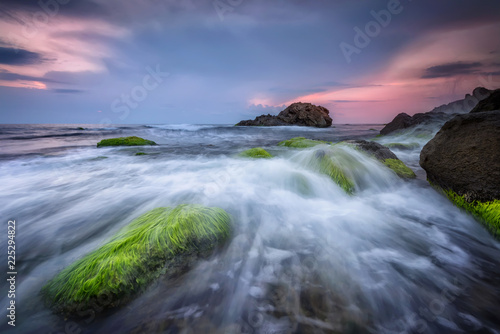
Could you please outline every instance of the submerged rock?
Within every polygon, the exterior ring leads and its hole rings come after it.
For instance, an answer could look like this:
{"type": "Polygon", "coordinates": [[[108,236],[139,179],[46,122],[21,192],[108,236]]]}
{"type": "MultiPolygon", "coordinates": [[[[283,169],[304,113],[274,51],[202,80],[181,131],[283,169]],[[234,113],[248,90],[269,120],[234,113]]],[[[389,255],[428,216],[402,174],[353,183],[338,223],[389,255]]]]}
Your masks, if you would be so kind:
{"type": "Polygon", "coordinates": [[[428,180],[434,185],[445,191],[456,204],[472,212],[484,210],[472,209],[474,207],[483,206],[487,203],[494,204],[488,208],[493,209],[496,200],[497,216],[492,219],[495,215],[488,214],[483,217],[489,226],[498,232],[500,231],[500,206],[498,202],[500,198],[500,109],[499,111],[477,112],[457,116],[445,124],[432,140],[423,147],[420,157],[420,164],[427,173],[428,180]]]}
{"type": "Polygon", "coordinates": [[[107,139],[101,140],[98,144],[97,142],[97,147],[116,146],[135,146],[154,145],[158,145],[153,141],[147,140],[139,137],[133,136],[129,136],[131,137],[123,137],[107,139]]]}
{"type": "Polygon", "coordinates": [[[282,146],[296,148],[308,148],[324,144],[330,144],[329,142],[316,140],[307,139],[303,137],[296,137],[291,139],[283,141],[278,143],[278,146],[282,146]]]}
{"type": "Polygon", "coordinates": [[[272,155],[262,148],[258,147],[260,148],[253,148],[240,153],[239,154],[238,156],[248,158],[272,158],[272,155]]]}
{"type": "Polygon", "coordinates": [[[230,217],[223,209],[206,207],[195,205],[180,205],[175,208],[157,208],[141,216],[119,231],[108,243],[67,267],[41,289],[46,301],[55,312],[73,316],[82,316],[95,305],[100,305],[101,309],[118,307],[128,302],[138,293],[142,291],[154,280],[162,274],[177,276],[185,272],[197,259],[210,255],[213,250],[227,239],[231,232],[230,217]]]}
{"type": "Polygon", "coordinates": [[[392,170],[399,176],[403,178],[414,178],[416,177],[415,173],[400,160],[389,148],[382,145],[378,143],[362,140],[348,140],[343,143],[354,145],[358,149],[362,151],[375,158],[381,162],[386,166],[392,170]]]}
{"type": "Polygon", "coordinates": [[[252,120],[247,120],[239,122],[236,126],[282,126],[286,125],[309,126],[322,128],[331,126],[332,120],[329,115],[329,110],[321,106],[317,106],[310,103],[297,102],[292,104],[276,116],[269,115],[262,115],[252,120]]]}

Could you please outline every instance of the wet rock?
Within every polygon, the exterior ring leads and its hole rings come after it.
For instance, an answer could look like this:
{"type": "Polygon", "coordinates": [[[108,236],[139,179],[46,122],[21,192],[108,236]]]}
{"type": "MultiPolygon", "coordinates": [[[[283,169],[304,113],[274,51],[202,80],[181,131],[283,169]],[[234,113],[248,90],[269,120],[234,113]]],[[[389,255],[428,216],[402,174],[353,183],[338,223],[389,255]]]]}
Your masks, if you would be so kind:
{"type": "Polygon", "coordinates": [[[292,104],[276,116],[269,115],[262,115],[252,120],[247,120],[239,122],[236,126],[282,126],[286,125],[307,126],[323,128],[331,126],[332,120],[329,115],[329,110],[321,106],[317,106],[310,103],[297,102],[292,104]]]}

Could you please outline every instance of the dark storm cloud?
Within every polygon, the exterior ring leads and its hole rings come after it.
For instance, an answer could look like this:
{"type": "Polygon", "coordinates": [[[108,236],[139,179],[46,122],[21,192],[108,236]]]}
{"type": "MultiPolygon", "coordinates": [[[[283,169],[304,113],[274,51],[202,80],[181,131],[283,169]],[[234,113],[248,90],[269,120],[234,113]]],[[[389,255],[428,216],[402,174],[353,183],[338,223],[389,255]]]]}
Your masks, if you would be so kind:
{"type": "Polygon", "coordinates": [[[52,17],[56,15],[60,15],[85,18],[88,17],[101,17],[103,18],[110,15],[110,14],[105,7],[95,1],[87,0],[70,0],[65,3],[60,4],[56,1],[42,0],[2,0],[0,4],[0,17],[3,17],[7,19],[14,20],[25,24],[26,16],[19,15],[19,12],[26,12],[30,13],[41,12],[46,14],[52,17]]]}
{"type": "Polygon", "coordinates": [[[13,65],[30,65],[43,63],[47,59],[45,59],[38,53],[33,52],[21,49],[10,48],[4,47],[0,47],[0,64],[13,65]]]}
{"type": "Polygon", "coordinates": [[[439,65],[430,67],[426,69],[424,74],[421,78],[427,79],[432,78],[442,78],[451,77],[459,75],[464,75],[477,73],[477,71],[481,68],[482,64],[478,62],[467,63],[463,62],[459,62],[453,63],[439,65]]]}
{"type": "Polygon", "coordinates": [[[61,82],[57,81],[47,78],[43,77],[37,77],[33,76],[23,75],[17,73],[13,73],[2,69],[0,69],[0,80],[11,81],[36,81],[48,83],[59,83],[61,82]]]}

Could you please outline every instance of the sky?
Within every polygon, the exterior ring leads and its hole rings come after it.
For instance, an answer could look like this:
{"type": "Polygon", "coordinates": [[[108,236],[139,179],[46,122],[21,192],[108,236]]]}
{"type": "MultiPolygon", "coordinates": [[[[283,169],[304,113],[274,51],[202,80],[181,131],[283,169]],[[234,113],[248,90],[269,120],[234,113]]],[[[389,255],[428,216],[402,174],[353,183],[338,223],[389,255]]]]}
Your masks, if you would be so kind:
{"type": "Polygon", "coordinates": [[[243,119],[252,119],[261,114],[276,114],[293,102],[309,102],[327,107],[335,123],[387,123],[399,112],[411,114],[429,111],[438,106],[462,98],[476,87],[500,88],[500,0],[318,0],[314,1],[298,0],[126,0],[0,0],[0,123],[185,124],[233,124],[243,119]]]}

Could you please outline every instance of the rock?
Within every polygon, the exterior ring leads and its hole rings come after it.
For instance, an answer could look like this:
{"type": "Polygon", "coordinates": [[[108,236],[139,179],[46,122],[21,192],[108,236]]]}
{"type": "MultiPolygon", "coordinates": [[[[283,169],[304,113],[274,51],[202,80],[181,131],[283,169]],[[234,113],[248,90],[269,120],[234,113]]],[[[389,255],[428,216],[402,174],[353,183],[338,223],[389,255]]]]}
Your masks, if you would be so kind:
{"type": "Polygon", "coordinates": [[[472,200],[487,201],[500,198],[500,110],[486,113],[473,113],[457,116],[445,124],[432,140],[427,143],[422,150],[420,157],[420,164],[427,173],[428,180],[444,189],[449,189],[472,200]]]}
{"type": "Polygon", "coordinates": [[[392,132],[410,127],[413,123],[412,122],[412,117],[409,115],[405,113],[400,113],[389,123],[380,131],[381,136],[382,135],[386,135],[392,132]]]}
{"type": "Polygon", "coordinates": [[[272,155],[262,148],[254,148],[247,150],[238,154],[238,156],[248,158],[272,158],[272,155]]]}
{"type": "Polygon", "coordinates": [[[175,208],[157,208],[141,216],[122,229],[106,244],[67,267],[41,289],[45,300],[56,313],[77,317],[87,315],[87,310],[95,310],[92,305],[100,305],[100,310],[117,307],[125,304],[142,291],[154,280],[163,274],[172,277],[181,275],[200,258],[208,256],[229,237],[231,230],[231,218],[224,210],[217,208],[209,208],[196,205],[180,205],[175,208]]]}
{"type": "Polygon", "coordinates": [[[500,110],[500,89],[497,89],[490,94],[489,97],[479,102],[475,108],[471,111],[471,113],[484,112],[489,111],[500,110]]]}
{"type": "Polygon", "coordinates": [[[412,116],[405,113],[400,113],[380,131],[380,135],[386,135],[399,130],[402,130],[413,127],[420,124],[435,124],[440,126],[458,114],[462,114],[470,112],[479,102],[489,97],[492,92],[482,87],[475,88],[472,95],[467,94],[464,99],[452,102],[433,109],[432,111],[424,113],[418,113],[412,116]]]}
{"type": "Polygon", "coordinates": [[[288,125],[307,126],[319,127],[322,128],[331,126],[332,120],[329,115],[328,109],[308,103],[297,102],[299,103],[294,103],[281,112],[277,116],[267,115],[263,115],[259,116],[253,120],[247,120],[239,122],[236,126],[284,126],[288,125]]]}
{"type": "Polygon", "coordinates": [[[362,140],[350,140],[343,142],[345,143],[353,145],[360,150],[375,158],[381,162],[386,166],[392,170],[399,176],[402,178],[414,178],[416,177],[415,173],[400,160],[389,148],[382,145],[378,143],[362,140]]]}
{"type": "Polygon", "coordinates": [[[311,126],[318,127],[322,128],[331,126],[333,120],[330,118],[328,109],[321,106],[316,106],[309,103],[294,103],[278,114],[278,118],[286,123],[295,125],[304,126],[311,126]]]}
{"type": "Polygon", "coordinates": [[[259,116],[253,120],[245,120],[240,122],[235,126],[283,126],[290,125],[281,120],[276,116],[274,116],[269,114],[267,115],[263,115],[259,116]]]}
{"type": "Polygon", "coordinates": [[[316,140],[307,139],[303,137],[296,137],[291,139],[283,141],[278,143],[278,146],[282,146],[294,148],[308,148],[324,144],[330,144],[329,142],[316,140]]]}
{"type": "Polygon", "coordinates": [[[464,115],[460,115],[447,122],[436,135],[422,150],[420,157],[420,164],[427,173],[428,180],[435,186],[443,190],[454,203],[477,215],[492,229],[496,229],[499,236],[500,234],[500,111],[476,112],[464,115]]]}
{"type": "Polygon", "coordinates": [[[154,145],[158,145],[153,141],[147,140],[139,137],[133,136],[129,137],[124,137],[107,139],[101,140],[98,144],[97,142],[97,147],[116,146],[133,146],[154,145]]]}

